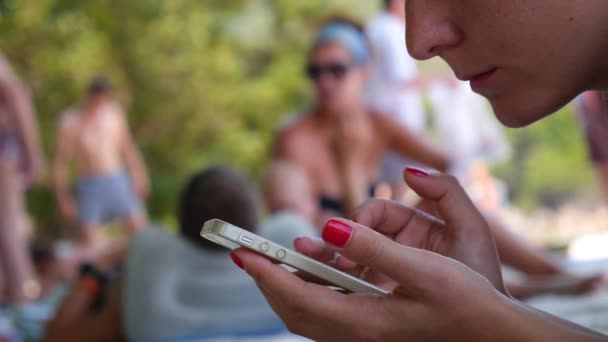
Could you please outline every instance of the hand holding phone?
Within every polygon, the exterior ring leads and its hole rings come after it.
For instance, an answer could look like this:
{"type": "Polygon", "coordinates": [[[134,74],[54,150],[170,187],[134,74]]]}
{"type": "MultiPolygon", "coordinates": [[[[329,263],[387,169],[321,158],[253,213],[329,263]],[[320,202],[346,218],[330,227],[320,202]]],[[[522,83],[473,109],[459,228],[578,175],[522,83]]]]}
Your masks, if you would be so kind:
{"type": "Polygon", "coordinates": [[[345,290],[353,292],[383,295],[389,294],[389,291],[379,287],[317,261],[299,253],[238,227],[217,219],[213,219],[205,223],[201,231],[201,236],[211,241],[230,249],[234,249],[244,247],[256,252],[276,261],[292,267],[296,269],[317,277],[345,290]]]}

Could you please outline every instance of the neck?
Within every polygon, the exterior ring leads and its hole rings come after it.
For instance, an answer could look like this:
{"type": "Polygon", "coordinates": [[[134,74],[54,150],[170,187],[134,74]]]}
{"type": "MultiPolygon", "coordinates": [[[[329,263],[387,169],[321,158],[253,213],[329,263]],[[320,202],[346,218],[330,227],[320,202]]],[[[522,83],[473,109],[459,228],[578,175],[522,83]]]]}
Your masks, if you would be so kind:
{"type": "Polygon", "coordinates": [[[333,122],[335,117],[347,116],[349,117],[358,116],[362,116],[366,114],[365,106],[359,104],[347,107],[339,110],[330,111],[319,107],[315,110],[314,115],[318,122],[324,125],[333,122]]]}

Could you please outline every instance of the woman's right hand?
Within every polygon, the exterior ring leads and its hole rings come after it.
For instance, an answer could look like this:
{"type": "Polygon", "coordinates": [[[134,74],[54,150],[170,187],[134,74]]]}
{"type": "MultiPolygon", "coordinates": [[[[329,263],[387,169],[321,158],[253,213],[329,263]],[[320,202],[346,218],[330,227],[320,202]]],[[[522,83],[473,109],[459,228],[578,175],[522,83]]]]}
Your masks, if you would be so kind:
{"type": "Polygon", "coordinates": [[[319,341],[412,341],[492,340],[497,336],[505,337],[504,331],[490,328],[489,324],[504,324],[503,309],[510,302],[507,297],[501,295],[487,279],[458,261],[431,252],[401,245],[380,234],[356,223],[343,221],[352,227],[351,235],[340,252],[351,260],[389,277],[398,285],[391,295],[381,296],[355,293],[343,294],[317,284],[306,282],[257,253],[243,249],[235,251],[233,257],[255,281],[270,305],[291,332],[319,341]]]}
{"type": "Polygon", "coordinates": [[[242,249],[235,252],[245,269],[254,279],[272,307],[291,331],[319,341],[397,340],[451,340],[461,338],[474,339],[484,335],[489,340],[495,331],[486,329],[488,322],[499,321],[503,309],[510,301],[499,292],[505,293],[497,255],[488,225],[454,178],[443,175],[427,175],[411,168],[404,176],[407,183],[424,199],[421,208],[445,221],[444,225],[421,214],[419,210],[387,201],[372,200],[359,209],[354,222],[341,219],[331,220],[322,233],[326,244],[320,244],[315,239],[299,238],[295,245],[298,250],[323,261],[328,261],[337,250],[343,257],[337,260],[337,266],[354,274],[360,273],[362,269],[369,270],[367,280],[382,284],[393,291],[393,295],[383,296],[338,293],[323,286],[307,282],[281,268],[258,254],[242,249]]]}
{"type": "MultiPolygon", "coordinates": [[[[353,221],[370,228],[390,238],[399,244],[429,251],[460,261],[485,277],[501,292],[506,294],[498,258],[491,232],[487,223],[454,177],[440,174],[429,174],[417,169],[409,168],[404,173],[404,181],[423,199],[418,208],[413,208],[391,201],[372,199],[363,204],[354,215],[353,221]]],[[[319,239],[301,238],[295,241],[294,246],[299,252],[324,262],[334,259],[334,252],[339,250],[339,246],[331,245],[331,234],[324,230],[325,243],[319,239]]],[[[364,267],[342,257],[335,261],[335,266],[354,275],[360,274],[364,267]]],[[[393,287],[386,277],[371,270],[365,279],[389,288],[393,287]]],[[[328,225],[334,224],[340,226],[340,221],[332,221],[328,225]]]]}

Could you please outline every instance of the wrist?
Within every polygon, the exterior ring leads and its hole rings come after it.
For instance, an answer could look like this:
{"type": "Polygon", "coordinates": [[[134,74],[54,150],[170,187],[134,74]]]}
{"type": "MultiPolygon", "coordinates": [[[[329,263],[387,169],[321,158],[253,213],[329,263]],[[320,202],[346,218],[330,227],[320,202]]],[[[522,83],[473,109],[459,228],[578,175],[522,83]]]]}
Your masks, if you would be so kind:
{"type": "Polygon", "coordinates": [[[539,311],[529,306],[522,302],[500,295],[499,305],[494,305],[492,309],[493,313],[485,318],[483,323],[475,327],[479,331],[484,332],[485,336],[479,335],[477,337],[486,340],[521,341],[575,341],[579,342],[584,341],[606,341],[605,337],[595,332],[571,322],[566,321],[544,312],[539,311]]]}
{"type": "MultiPolygon", "coordinates": [[[[475,304],[479,309],[475,312],[473,317],[469,316],[464,319],[457,329],[465,334],[457,333],[471,341],[513,341],[518,339],[514,338],[514,332],[520,329],[521,322],[518,322],[517,312],[514,301],[504,295],[497,290],[493,290],[484,298],[475,304]]],[[[462,309],[469,311],[471,307],[468,306],[462,309]]]]}

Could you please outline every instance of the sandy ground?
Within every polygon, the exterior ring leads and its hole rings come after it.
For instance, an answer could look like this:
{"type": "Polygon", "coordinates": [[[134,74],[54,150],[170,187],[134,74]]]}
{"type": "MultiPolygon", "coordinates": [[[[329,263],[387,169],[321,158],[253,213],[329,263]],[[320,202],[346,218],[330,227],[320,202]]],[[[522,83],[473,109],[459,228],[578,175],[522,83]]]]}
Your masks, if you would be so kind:
{"type": "MultiPolygon", "coordinates": [[[[597,331],[608,334],[608,288],[607,287],[594,293],[582,296],[564,296],[546,295],[535,297],[526,301],[531,306],[559,317],[568,320],[597,331]]],[[[608,258],[602,260],[574,262],[570,265],[572,269],[577,272],[584,273],[607,272],[608,268],[608,258]]]]}

